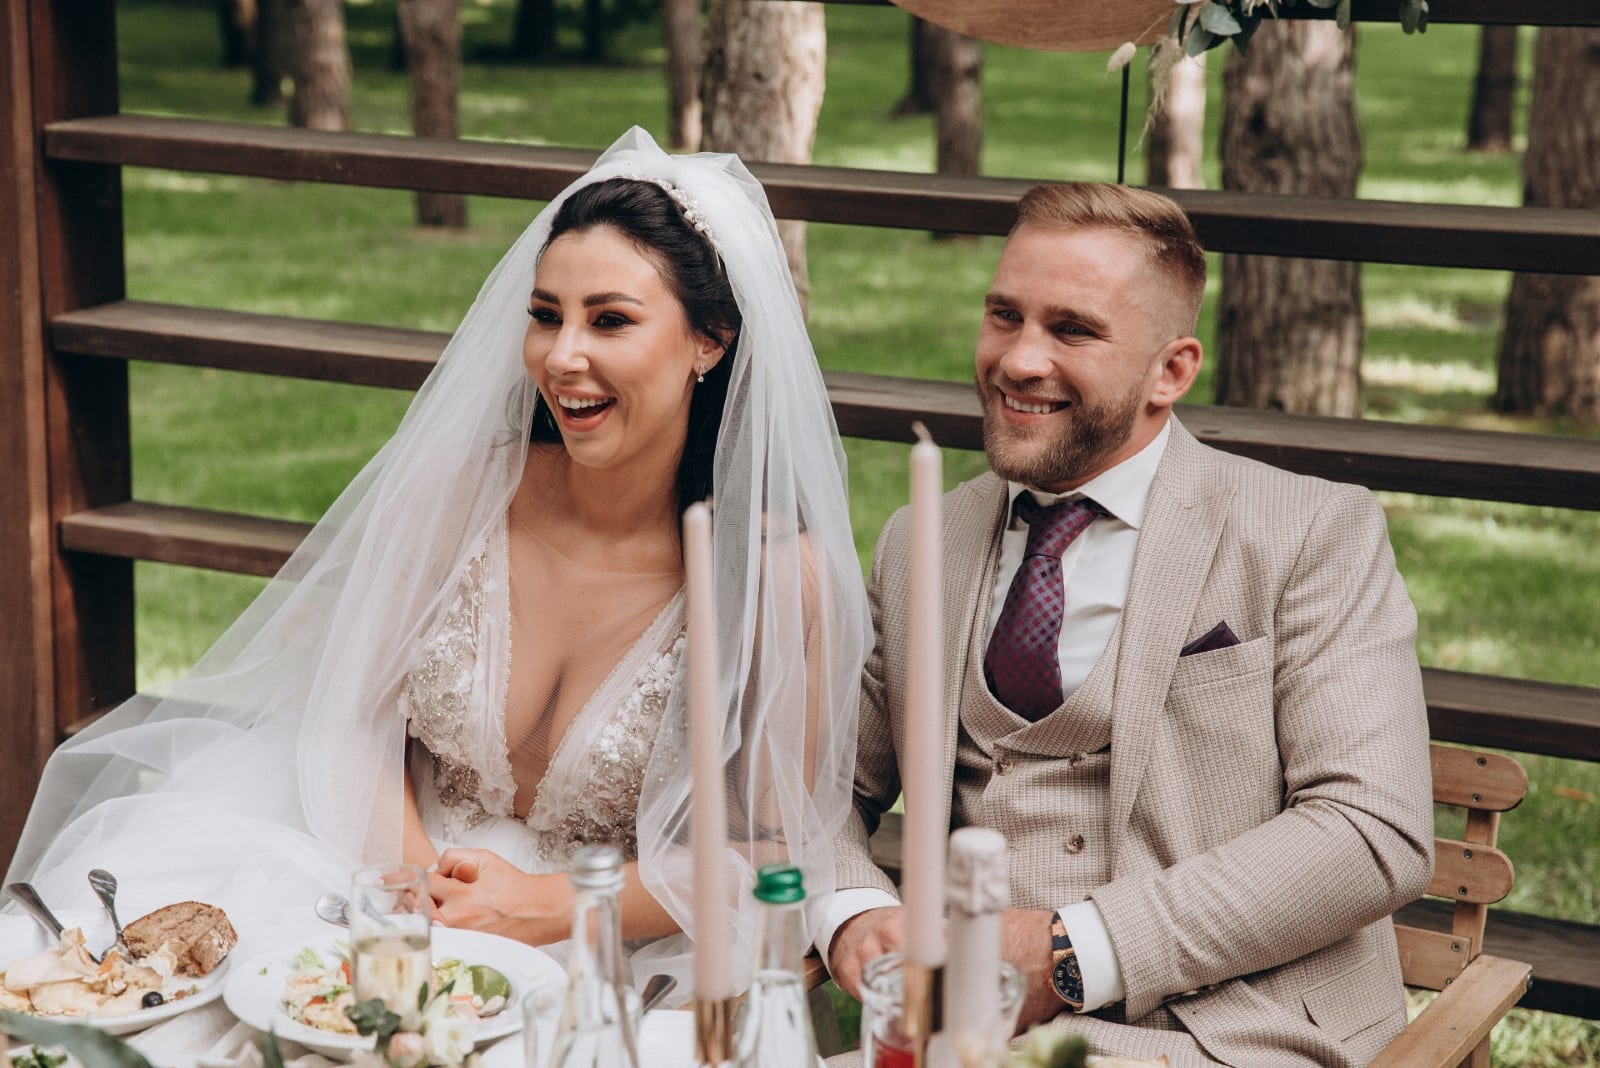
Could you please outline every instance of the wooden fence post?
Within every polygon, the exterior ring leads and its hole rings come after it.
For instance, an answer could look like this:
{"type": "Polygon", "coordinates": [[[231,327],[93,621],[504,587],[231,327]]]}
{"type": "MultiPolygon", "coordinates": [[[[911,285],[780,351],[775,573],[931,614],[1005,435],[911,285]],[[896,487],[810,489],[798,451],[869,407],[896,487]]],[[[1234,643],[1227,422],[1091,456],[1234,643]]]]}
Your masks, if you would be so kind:
{"type": "Polygon", "coordinates": [[[43,763],[62,732],[133,692],[133,587],[131,562],[63,553],[55,531],[63,515],[129,498],[130,487],[127,379],[125,362],[53,356],[47,323],[53,315],[122,298],[124,286],[120,170],[110,165],[45,163],[42,151],[43,126],[58,119],[117,113],[114,0],[12,0],[0,16],[0,175],[0,256],[0,446],[7,461],[0,464],[0,745],[0,859],[9,860],[43,763]]]}

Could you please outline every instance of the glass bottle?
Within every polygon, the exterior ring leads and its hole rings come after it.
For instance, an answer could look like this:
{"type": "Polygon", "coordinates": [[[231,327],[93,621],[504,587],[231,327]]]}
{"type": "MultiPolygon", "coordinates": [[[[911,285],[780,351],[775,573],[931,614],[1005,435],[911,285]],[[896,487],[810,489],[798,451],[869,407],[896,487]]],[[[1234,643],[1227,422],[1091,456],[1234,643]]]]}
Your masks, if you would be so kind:
{"type": "Polygon", "coordinates": [[[734,1031],[734,1068],[816,1068],[818,1060],[814,1031],[801,967],[807,944],[802,914],[805,895],[801,870],[791,865],[775,864],[760,868],[753,896],[760,902],[754,976],[739,1010],[734,1031]]]}
{"type": "Polygon", "coordinates": [[[623,884],[621,852],[612,845],[587,845],[576,851],[569,874],[575,893],[572,942],[568,965],[566,994],[548,1068],[640,1068],[639,1041],[640,999],[632,984],[622,950],[618,896],[623,884]]]}

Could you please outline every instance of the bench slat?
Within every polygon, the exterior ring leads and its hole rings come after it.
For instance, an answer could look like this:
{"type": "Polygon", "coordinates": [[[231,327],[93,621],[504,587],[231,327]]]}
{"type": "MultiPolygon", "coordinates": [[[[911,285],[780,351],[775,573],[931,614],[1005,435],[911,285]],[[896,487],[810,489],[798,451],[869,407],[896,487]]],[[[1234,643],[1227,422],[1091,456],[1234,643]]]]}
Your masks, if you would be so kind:
{"type": "MultiPolygon", "coordinates": [[[[1208,444],[1296,471],[1387,490],[1560,507],[1600,509],[1600,440],[1416,426],[1390,422],[1330,418],[1187,404],[1177,410],[1185,426],[1208,444]]],[[[58,315],[50,324],[52,345],[63,352],[404,388],[419,386],[448,337],[440,333],[129,301],[123,301],[58,315]]],[[[910,442],[912,419],[923,420],[936,440],[949,447],[981,449],[981,415],[971,384],[833,371],[824,373],[840,430],[847,436],[910,442]]]]}
{"type": "Polygon", "coordinates": [[[1528,989],[1529,965],[1519,960],[1509,960],[1484,954],[1475,959],[1453,984],[1371,1062],[1373,1068],[1446,1068],[1457,1065],[1487,1036],[1490,1026],[1521,1000],[1528,989]]]}
{"type": "MultiPolygon", "coordinates": [[[[586,171],[598,153],[593,150],[416,138],[405,135],[342,133],[129,114],[68,120],[45,127],[45,150],[50,159],[529,199],[548,199],[586,171]]],[[[1379,262],[1583,274],[1600,273],[1600,216],[1578,209],[1435,204],[1199,190],[1166,190],[1188,213],[1204,246],[1213,251],[1379,262]]],[[[751,166],[778,217],[845,224],[1003,235],[1014,221],[1015,203],[1034,180],[959,176],[818,166],[756,163],[751,166]]]]}
{"type": "Polygon", "coordinates": [[[1475,904],[1490,904],[1502,900],[1509,892],[1514,881],[1514,868],[1510,860],[1503,852],[1492,846],[1440,838],[1435,841],[1435,869],[1428,893],[1435,896],[1456,899],[1475,904]]]}
{"type": "Polygon", "coordinates": [[[1518,761],[1500,754],[1476,752],[1455,747],[1431,745],[1430,757],[1435,801],[1446,804],[1502,812],[1516,807],[1525,797],[1527,790],[1527,773],[1518,761]]]}
{"type": "Polygon", "coordinates": [[[1441,990],[1465,968],[1469,960],[1471,947],[1469,939],[1453,936],[1448,933],[1397,925],[1396,930],[1403,982],[1407,985],[1436,991],[1441,990]]]}

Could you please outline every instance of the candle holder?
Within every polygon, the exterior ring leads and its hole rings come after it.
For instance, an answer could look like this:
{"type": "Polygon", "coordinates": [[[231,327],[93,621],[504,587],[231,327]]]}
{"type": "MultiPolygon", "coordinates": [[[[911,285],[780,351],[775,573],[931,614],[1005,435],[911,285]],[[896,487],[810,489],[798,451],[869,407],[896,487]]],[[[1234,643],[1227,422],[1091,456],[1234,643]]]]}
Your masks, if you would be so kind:
{"type": "MultiPolygon", "coordinates": [[[[927,1068],[927,1041],[944,1030],[938,1008],[945,969],[904,964],[901,953],[887,953],[867,963],[863,971],[861,986],[861,1046],[864,1068],[927,1068]]],[[[1025,987],[1022,974],[1007,962],[1001,962],[995,979],[999,1012],[992,1026],[1000,1050],[1014,1033],[1025,987]]]]}
{"type": "Polygon", "coordinates": [[[734,1007],[734,998],[705,998],[695,997],[693,1005],[696,1064],[709,1068],[720,1068],[731,1061],[733,1056],[733,1041],[732,1022],[734,1007]]]}

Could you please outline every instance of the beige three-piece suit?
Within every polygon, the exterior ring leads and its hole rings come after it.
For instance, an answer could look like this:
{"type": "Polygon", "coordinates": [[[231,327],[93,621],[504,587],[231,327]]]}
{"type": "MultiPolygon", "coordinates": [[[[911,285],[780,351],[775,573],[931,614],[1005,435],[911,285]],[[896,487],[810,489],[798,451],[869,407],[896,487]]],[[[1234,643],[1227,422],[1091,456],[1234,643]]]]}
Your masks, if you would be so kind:
{"type": "MultiPolygon", "coordinates": [[[[1432,823],[1427,721],[1414,645],[1415,614],[1394,564],[1383,514],[1367,490],[1292,474],[1203,446],[1175,421],[1151,488],[1123,613],[1100,661],[1062,707],[1034,724],[1000,706],[984,684],[983,665],[1001,532],[1009,517],[1005,483],[990,473],[961,485],[944,497],[944,742],[952,826],[989,825],[1008,837],[1013,906],[1052,910],[1092,896],[1102,912],[1123,977],[1127,1000],[1097,1014],[1069,1019],[1102,1052],[1254,1066],[1362,1065],[1400,1029],[1406,1017],[1390,913],[1425,890],[1431,871],[1432,823]],[[1180,650],[1221,622],[1239,639],[1234,646],[1180,656],[1180,650]]],[[[864,679],[855,810],[839,842],[839,888],[891,886],[867,855],[867,836],[900,793],[907,639],[908,515],[893,516],[879,540],[870,587],[878,640],[864,679]]]]}

